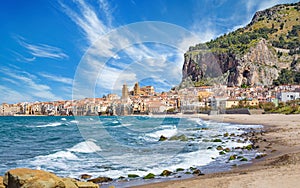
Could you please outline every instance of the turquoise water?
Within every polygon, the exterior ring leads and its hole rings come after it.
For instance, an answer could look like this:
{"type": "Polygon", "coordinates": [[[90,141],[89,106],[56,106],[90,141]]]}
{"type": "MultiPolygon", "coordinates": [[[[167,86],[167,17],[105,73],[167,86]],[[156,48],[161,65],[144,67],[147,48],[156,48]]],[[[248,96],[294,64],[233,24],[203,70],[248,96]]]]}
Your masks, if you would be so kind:
{"type": "MultiPolygon", "coordinates": [[[[200,167],[205,173],[222,169],[228,169],[231,165],[243,163],[238,161],[228,161],[229,156],[233,154],[240,154],[241,150],[236,150],[221,156],[216,148],[220,144],[231,149],[249,144],[249,142],[238,143],[239,136],[251,128],[261,128],[261,126],[251,125],[241,125],[225,123],[218,123],[203,121],[198,118],[153,117],[139,116],[131,116],[129,117],[10,117],[0,117],[0,174],[2,175],[9,169],[20,167],[48,170],[62,176],[68,176],[78,178],[81,174],[86,173],[96,176],[106,176],[114,178],[134,173],[143,176],[149,173],[159,174],[165,169],[173,171],[179,168],[200,167]],[[158,141],[161,135],[169,138],[180,135],[185,138],[181,140],[174,139],[162,142],[158,141]],[[236,134],[235,138],[222,137],[225,132],[236,134]],[[211,142],[211,139],[222,138],[222,143],[211,142]]],[[[256,157],[255,151],[244,151],[243,156],[249,159],[256,157]]]]}

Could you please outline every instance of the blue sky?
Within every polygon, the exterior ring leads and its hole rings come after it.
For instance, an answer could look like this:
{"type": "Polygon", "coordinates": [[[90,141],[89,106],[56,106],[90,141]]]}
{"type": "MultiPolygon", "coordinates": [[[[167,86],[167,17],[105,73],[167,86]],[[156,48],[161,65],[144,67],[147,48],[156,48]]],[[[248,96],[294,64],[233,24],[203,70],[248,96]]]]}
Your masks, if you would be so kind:
{"type": "MultiPolygon", "coordinates": [[[[184,51],[191,45],[210,40],[222,34],[246,25],[251,19],[256,11],[264,9],[280,3],[298,2],[294,0],[198,0],[138,0],[85,0],[55,0],[51,1],[37,0],[22,1],[18,0],[1,1],[0,13],[0,102],[13,103],[27,101],[49,101],[65,99],[71,99],[75,92],[82,89],[73,84],[89,86],[89,93],[81,92],[74,98],[87,97],[100,97],[104,94],[111,93],[119,93],[122,83],[126,82],[130,87],[138,80],[142,85],[153,84],[160,91],[166,90],[180,82],[184,51]],[[147,21],[160,21],[155,24],[155,28],[173,36],[172,31],[165,30],[165,23],[172,24],[180,31],[186,30],[195,34],[190,36],[186,35],[175,37],[178,42],[171,45],[157,42],[145,42],[138,44],[126,43],[128,35],[118,35],[117,39],[111,40],[114,31],[118,31],[129,24],[146,22],[147,27],[147,21]],[[109,47],[113,42],[125,48],[113,53],[113,47],[109,47]],[[105,62],[100,62],[104,54],[110,56],[105,62]]],[[[142,38],[143,32],[148,32],[141,29],[136,38],[142,38]]],[[[134,33],[129,26],[127,29],[134,33]]]]}

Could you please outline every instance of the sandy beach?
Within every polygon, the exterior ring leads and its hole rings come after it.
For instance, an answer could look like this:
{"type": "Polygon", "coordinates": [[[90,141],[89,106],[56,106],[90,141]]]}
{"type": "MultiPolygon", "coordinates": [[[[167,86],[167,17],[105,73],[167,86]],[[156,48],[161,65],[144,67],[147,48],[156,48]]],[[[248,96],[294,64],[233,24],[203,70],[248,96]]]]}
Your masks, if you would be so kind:
{"type": "Polygon", "coordinates": [[[211,120],[220,122],[224,122],[246,124],[257,124],[264,125],[264,133],[259,133],[251,135],[251,139],[255,142],[255,145],[259,147],[258,151],[267,154],[266,156],[260,159],[254,159],[252,164],[235,167],[231,171],[205,175],[183,180],[174,180],[165,182],[143,185],[137,187],[144,188],[159,188],[166,187],[170,188],[211,187],[225,188],[244,187],[249,187],[280,188],[299,187],[300,169],[300,115],[266,114],[268,115],[221,115],[217,116],[197,115],[193,115],[193,117],[198,117],[205,120],[211,120]]]}

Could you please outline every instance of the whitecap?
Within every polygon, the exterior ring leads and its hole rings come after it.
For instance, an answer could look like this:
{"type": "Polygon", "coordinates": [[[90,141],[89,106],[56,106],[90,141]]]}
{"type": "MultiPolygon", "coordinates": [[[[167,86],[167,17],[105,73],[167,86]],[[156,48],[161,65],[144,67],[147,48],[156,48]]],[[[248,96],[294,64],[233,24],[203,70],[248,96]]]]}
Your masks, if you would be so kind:
{"type": "Polygon", "coordinates": [[[61,118],[62,121],[66,121],[66,118],[61,118]]]}
{"type": "Polygon", "coordinates": [[[169,129],[159,130],[155,132],[146,134],[146,136],[156,138],[160,138],[161,135],[162,137],[162,135],[169,138],[170,137],[171,137],[177,134],[177,128],[171,128],[173,129],[169,129]]]}
{"type": "Polygon", "coordinates": [[[54,123],[49,123],[45,125],[39,125],[36,127],[54,127],[62,125],[62,123],[58,122],[52,122],[54,123]]]}
{"type": "Polygon", "coordinates": [[[40,161],[45,161],[45,162],[50,160],[51,162],[51,160],[62,159],[72,160],[76,160],[79,158],[76,155],[71,152],[67,151],[58,151],[58,152],[44,156],[37,156],[36,159],[40,161]]]}
{"type": "Polygon", "coordinates": [[[72,147],[73,148],[67,149],[69,151],[81,153],[93,153],[99,151],[101,151],[101,148],[92,141],[94,140],[86,140],[88,141],[81,142],[72,147]]]}
{"type": "Polygon", "coordinates": [[[78,124],[80,122],[76,120],[71,120],[70,123],[73,123],[78,124]]]}

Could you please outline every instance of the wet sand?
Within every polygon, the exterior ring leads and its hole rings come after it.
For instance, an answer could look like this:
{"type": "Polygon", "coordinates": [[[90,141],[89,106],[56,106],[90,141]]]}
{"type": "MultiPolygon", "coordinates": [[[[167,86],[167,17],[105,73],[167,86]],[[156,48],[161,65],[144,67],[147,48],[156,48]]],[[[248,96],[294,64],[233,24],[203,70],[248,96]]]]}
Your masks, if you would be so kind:
{"type": "Polygon", "coordinates": [[[170,188],[198,188],[205,187],[232,188],[249,187],[279,188],[300,187],[300,115],[267,114],[263,115],[227,115],[209,116],[200,114],[202,115],[182,115],[182,117],[198,117],[202,119],[223,122],[245,124],[255,124],[264,125],[264,133],[258,133],[250,136],[257,146],[259,151],[267,154],[268,155],[260,159],[254,159],[252,164],[235,167],[230,171],[199,176],[183,180],[174,180],[158,183],[148,184],[136,187],[145,188],[161,188],[165,187],[170,188]]]}

